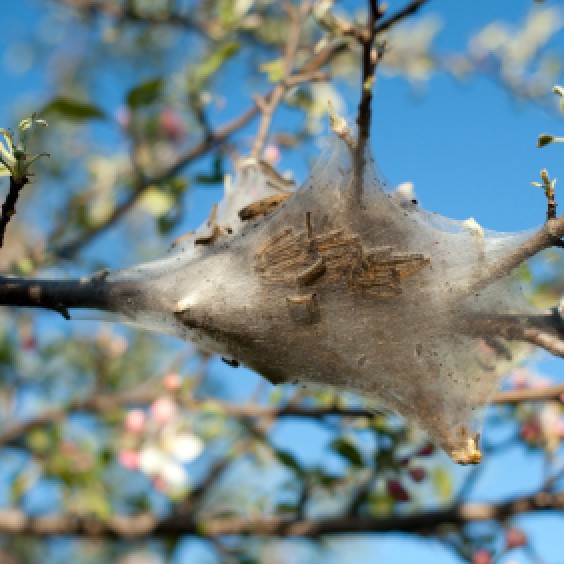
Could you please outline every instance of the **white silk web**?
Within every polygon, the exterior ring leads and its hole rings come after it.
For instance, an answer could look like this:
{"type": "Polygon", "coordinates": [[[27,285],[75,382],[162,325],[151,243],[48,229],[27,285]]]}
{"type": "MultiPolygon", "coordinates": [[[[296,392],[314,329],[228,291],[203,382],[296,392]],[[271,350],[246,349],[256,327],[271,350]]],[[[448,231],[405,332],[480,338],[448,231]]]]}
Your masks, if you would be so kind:
{"type": "Polygon", "coordinates": [[[266,165],[250,160],[240,167],[222,202],[206,224],[195,233],[184,237],[166,258],[110,275],[110,280],[134,280],[142,283],[146,297],[143,307],[131,312],[137,323],[190,340],[207,349],[246,364],[276,383],[287,381],[313,382],[357,392],[400,414],[423,428],[459,463],[480,461],[474,437],[479,428],[475,410],[489,401],[505,371],[528,351],[526,346],[497,337],[464,330],[467,317],[482,314],[532,313],[514,276],[509,275],[474,293],[465,292],[483,269],[522,243],[530,233],[505,234],[484,230],[474,220],[456,221],[425,211],[404,192],[384,192],[370,155],[366,155],[360,204],[352,205],[351,192],[358,188],[348,145],[335,136],[301,187],[286,198],[287,183],[266,165]],[[245,221],[240,218],[242,208],[248,210],[245,221]]]}

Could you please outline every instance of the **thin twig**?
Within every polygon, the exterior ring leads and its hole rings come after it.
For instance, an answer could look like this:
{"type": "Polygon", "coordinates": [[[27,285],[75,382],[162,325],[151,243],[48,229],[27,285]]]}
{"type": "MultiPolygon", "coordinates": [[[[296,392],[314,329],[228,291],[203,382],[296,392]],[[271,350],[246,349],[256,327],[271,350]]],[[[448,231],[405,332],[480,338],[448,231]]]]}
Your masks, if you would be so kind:
{"type": "Polygon", "coordinates": [[[230,136],[249,123],[260,111],[255,103],[238,117],[213,133],[208,135],[176,160],[172,165],[158,175],[151,177],[140,178],[134,187],[129,197],[113,211],[106,221],[82,234],[72,241],[55,247],[52,251],[53,255],[67,258],[71,257],[86,244],[113,225],[131,210],[148,188],[153,185],[162,183],[180,173],[182,169],[224,141],[230,136]]]}
{"type": "Polygon", "coordinates": [[[361,43],[362,51],[361,99],[359,103],[357,116],[358,134],[358,152],[363,154],[365,146],[370,134],[372,90],[376,65],[379,60],[378,56],[374,59],[373,52],[373,47],[375,35],[375,28],[377,20],[380,16],[378,6],[378,2],[374,0],[369,0],[370,11],[366,30],[357,34],[357,40],[361,43]]]}
{"type": "Polygon", "coordinates": [[[564,384],[555,384],[555,385],[539,388],[531,388],[515,390],[510,390],[497,392],[490,402],[493,404],[499,405],[506,404],[515,404],[527,401],[561,400],[564,394],[564,384]]]}
{"type": "Polygon", "coordinates": [[[558,336],[536,329],[525,329],[523,332],[523,340],[543,349],[558,357],[564,358],[564,340],[558,336]]]}
{"type": "Polygon", "coordinates": [[[369,14],[366,29],[352,29],[350,34],[358,41],[362,49],[361,95],[357,113],[357,141],[353,156],[353,165],[354,181],[352,188],[354,202],[359,202],[363,191],[365,160],[366,147],[369,141],[371,126],[371,117],[372,91],[375,78],[375,70],[384,55],[385,42],[375,48],[374,43],[376,36],[417,11],[426,0],[415,0],[398,12],[382,22],[378,23],[384,13],[380,7],[378,0],[369,0],[369,14]]]}
{"type": "Polygon", "coordinates": [[[302,4],[301,9],[296,8],[291,2],[287,1],[282,4],[289,18],[289,28],[288,37],[286,42],[283,63],[283,73],[282,78],[275,87],[270,96],[264,100],[260,105],[261,113],[261,118],[259,126],[251,151],[250,156],[254,158],[258,159],[264,146],[275,111],[277,107],[290,87],[290,85],[287,81],[291,77],[295,58],[298,49],[300,33],[303,20],[305,16],[305,10],[310,8],[305,4],[302,4]]]}
{"type": "Polygon", "coordinates": [[[564,322],[558,313],[554,311],[548,314],[527,315],[511,314],[475,314],[465,316],[458,324],[457,329],[466,334],[478,337],[497,336],[510,340],[517,340],[527,342],[544,349],[555,356],[564,357],[564,322]]]}
{"type": "MultiPolygon", "coordinates": [[[[232,135],[249,123],[260,111],[259,103],[255,100],[254,104],[238,117],[206,137],[180,157],[168,168],[157,176],[146,178],[135,185],[132,192],[126,200],[116,208],[110,216],[102,223],[82,234],[70,242],[55,247],[49,255],[70,258],[83,247],[120,220],[131,210],[150,186],[161,183],[181,172],[182,169],[215,147],[223,143],[232,135]]],[[[307,81],[324,79],[327,75],[321,75],[319,70],[347,48],[345,44],[336,44],[327,47],[305,62],[303,66],[299,69],[284,82],[275,86],[269,93],[261,98],[271,103],[278,89],[285,90],[307,81]]],[[[48,262],[48,257],[42,262],[48,262]]]]}
{"type": "Polygon", "coordinates": [[[375,34],[378,34],[389,29],[402,20],[411,15],[417,12],[428,0],[414,0],[411,2],[402,9],[388,18],[387,18],[375,27],[375,34]]]}

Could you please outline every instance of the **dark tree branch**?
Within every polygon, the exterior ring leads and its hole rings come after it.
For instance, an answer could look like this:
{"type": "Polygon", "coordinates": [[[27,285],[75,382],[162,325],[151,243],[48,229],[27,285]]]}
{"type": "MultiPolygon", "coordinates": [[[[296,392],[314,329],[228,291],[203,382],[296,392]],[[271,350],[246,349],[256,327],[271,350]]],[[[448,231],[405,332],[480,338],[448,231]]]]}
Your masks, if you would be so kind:
{"type": "Polygon", "coordinates": [[[130,315],[131,311],[137,311],[145,305],[146,300],[140,291],[140,285],[126,282],[107,282],[106,277],[106,271],[88,278],[65,280],[24,279],[8,277],[0,277],[0,306],[16,306],[49,309],[61,313],[66,319],[70,318],[67,310],[75,308],[107,311],[130,315]]]}
{"type": "Polygon", "coordinates": [[[369,12],[367,26],[363,29],[356,29],[353,35],[360,44],[362,65],[361,80],[361,93],[357,113],[357,138],[353,153],[353,176],[352,197],[355,204],[360,202],[363,190],[366,149],[370,138],[372,112],[371,108],[372,100],[372,91],[375,78],[375,70],[383,55],[384,45],[374,48],[374,41],[376,34],[376,25],[382,14],[377,0],[369,0],[369,12]]]}
{"type": "Polygon", "coordinates": [[[389,29],[399,22],[407,17],[416,13],[428,0],[413,0],[401,10],[389,17],[385,19],[375,27],[375,34],[378,34],[389,29]]]}
{"type": "Polygon", "coordinates": [[[7,226],[12,217],[16,212],[16,205],[22,189],[28,182],[28,178],[24,176],[18,182],[11,175],[10,177],[9,190],[5,201],[1,208],[0,223],[0,248],[3,247],[5,234],[7,226]]]}
{"type": "Polygon", "coordinates": [[[374,58],[373,47],[374,43],[376,22],[381,16],[377,0],[369,0],[369,15],[366,29],[360,31],[355,35],[362,48],[361,97],[358,108],[357,120],[358,130],[358,152],[363,154],[365,145],[370,135],[371,115],[372,88],[374,80],[374,74],[377,62],[381,59],[380,53],[374,58]]]}
{"type": "Polygon", "coordinates": [[[351,516],[312,519],[293,517],[269,517],[247,518],[241,517],[215,518],[199,521],[192,515],[177,515],[160,518],[148,512],[134,516],[113,516],[106,520],[96,518],[62,514],[36,517],[30,517],[20,510],[6,509],[0,511],[0,533],[14,535],[25,535],[43,537],[58,535],[117,538],[162,537],[174,537],[189,535],[211,538],[230,535],[239,536],[302,537],[315,539],[322,536],[339,534],[399,532],[425,534],[439,534],[447,525],[461,526],[474,522],[497,520],[502,521],[512,516],[525,513],[543,511],[562,511],[564,507],[564,492],[554,493],[543,492],[516,498],[498,503],[462,503],[446,509],[380,518],[375,517],[351,516]]]}

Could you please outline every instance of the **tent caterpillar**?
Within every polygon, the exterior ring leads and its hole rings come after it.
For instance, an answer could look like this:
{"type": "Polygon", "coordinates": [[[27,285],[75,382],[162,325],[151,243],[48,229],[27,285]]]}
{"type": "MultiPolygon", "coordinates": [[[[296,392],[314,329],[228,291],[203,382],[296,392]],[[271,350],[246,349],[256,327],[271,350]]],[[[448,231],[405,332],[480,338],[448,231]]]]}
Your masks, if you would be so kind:
{"type": "Polygon", "coordinates": [[[252,203],[239,210],[238,215],[241,221],[247,221],[265,215],[276,208],[282,203],[287,200],[291,193],[292,192],[285,192],[283,193],[275,194],[252,203]]]}

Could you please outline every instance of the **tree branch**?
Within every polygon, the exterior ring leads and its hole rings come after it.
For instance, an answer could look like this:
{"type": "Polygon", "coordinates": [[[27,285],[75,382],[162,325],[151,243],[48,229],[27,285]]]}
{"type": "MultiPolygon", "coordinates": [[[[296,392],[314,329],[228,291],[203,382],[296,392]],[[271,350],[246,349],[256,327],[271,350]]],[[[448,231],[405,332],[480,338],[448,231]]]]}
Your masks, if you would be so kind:
{"type": "Polygon", "coordinates": [[[455,292],[452,296],[452,301],[456,302],[464,296],[478,292],[490,284],[510,273],[524,262],[540,252],[554,246],[560,246],[562,237],[564,237],[564,216],[556,219],[548,219],[543,227],[534,235],[524,242],[518,247],[502,258],[485,265],[477,271],[476,275],[472,281],[464,288],[459,292],[455,292]]]}
{"type": "Polygon", "coordinates": [[[564,357],[564,322],[556,311],[550,314],[530,315],[504,314],[480,314],[468,315],[458,323],[457,329],[464,333],[478,337],[493,336],[499,336],[509,340],[518,340],[530,343],[546,350],[555,356],[564,357]]]}
{"type": "Polygon", "coordinates": [[[32,517],[17,509],[5,509],[0,511],[0,533],[14,535],[25,535],[41,537],[60,535],[119,538],[158,537],[176,537],[184,535],[193,535],[209,538],[231,535],[241,536],[258,535],[274,537],[296,537],[317,538],[321,536],[338,534],[400,532],[427,534],[438,534],[447,525],[459,526],[474,522],[497,520],[502,521],[514,515],[536,511],[564,510],[564,492],[555,493],[541,492],[536,494],[515,498],[498,503],[462,503],[443,510],[424,511],[410,515],[397,515],[381,518],[376,517],[350,516],[312,519],[293,517],[238,517],[216,518],[200,521],[196,520],[193,515],[177,515],[161,518],[149,513],[143,513],[135,516],[117,515],[105,520],[97,518],[63,514],[32,517]]]}
{"type": "Polygon", "coordinates": [[[299,40],[302,23],[309,10],[309,4],[303,3],[299,9],[294,6],[291,2],[287,1],[282,3],[289,19],[289,31],[286,43],[283,64],[283,76],[268,98],[258,102],[262,115],[258,130],[253,145],[250,156],[256,159],[260,158],[260,155],[265,143],[275,110],[290,87],[288,80],[291,77],[295,58],[299,44],[299,40]]]}
{"type": "Polygon", "coordinates": [[[358,152],[363,154],[365,145],[369,137],[371,121],[371,112],[372,90],[376,65],[381,57],[380,54],[376,60],[373,55],[373,48],[376,22],[381,16],[377,0],[369,0],[369,14],[367,26],[365,30],[360,30],[355,36],[360,43],[362,48],[361,98],[359,103],[357,116],[358,134],[358,152]]]}
{"type": "Polygon", "coordinates": [[[365,160],[366,147],[369,141],[371,126],[371,116],[372,90],[375,78],[375,69],[383,55],[383,45],[375,51],[374,44],[376,23],[383,16],[377,0],[368,0],[369,12],[367,26],[363,29],[355,29],[352,34],[359,43],[362,51],[361,93],[357,113],[357,140],[353,150],[353,179],[352,192],[353,202],[359,203],[363,192],[365,160]]]}
{"type": "Polygon", "coordinates": [[[411,15],[417,12],[428,0],[413,0],[407,5],[402,9],[388,18],[387,18],[375,27],[375,34],[378,34],[389,29],[402,20],[411,15]]]}
{"type": "MultiPolygon", "coordinates": [[[[218,400],[197,400],[192,397],[184,397],[180,395],[173,395],[176,401],[192,412],[200,412],[212,406],[218,415],[237,418],[273,420],[284,418],[301,418],[315,420],[320,420],[330,417],[340,417],[352,419],[372,419],[375,414],[374,410],[362,408],[332,406],[328,407],[309,407],[297,404],[270,407],[257,404],[241,404],[218,400]]],[[[51,409],[22,422],[15,423],[0,433],[0,447],[16,443],[27,433],[37,428],[62,421],[69,413],[82,412],[103,413],[113,409],[148,404],[166,392],[159,387],[152,389],[144,389],[115,394],[98,394],[74,400],[64,406],[51,409]]],[[[526,401],[559,400],[564,393],[564,384],[556,384],[548,387],[503,391],[496,393],[490,401],[495,405],[514,404],[526,401]]]]}
{"type": "Polygon", "coordinates": [[[107,270],[91,277],[75,280],[60,280],[26,279],[6,277],[0,277],[0,305],[50,309],[62,314],[66,319],[70,319],[68,310],[73,308],[90,309],[120,313],[127,315],[132,311],[137,311],[145,305],[146,300],[140,291],[139,285],[126,282],[110,282],[106,280],[107,270]]]}
{"type": "MultiPolygon", "coordinates": [[[[249,123],[254,117],[260,113],[260,104],[255,101],[244,113],[221,128],[207,136],[183,155],[172,165],[157,176],[141,179],[137,183],[129,197],[115,209],[105,222],[80,235],[73,241],[57,246],[52,250],[51,255],[67,258],[71,258],[75,253],[107,229],[116,223],[131,210],[147,189],[152,185],[158,184],[180,173],[182,169],[226,140],[233,134],[249,123]]],[[[305,62],[303,66],[292,75],[282,84],[278,84],[267,94],[263,97],[270,105],[277,90],[283,89],[281,96],[290,88],[300,83],[311,80],[319,80],[327,77],[319,75],[319,70],[347,48],[345,44],[330,45],[305,62]]]]}
{"type": "Polygon", "coordinates": [[[215,132],[210,134],[181,156],[169,167],[159,174],[153,177],[140,178],[135,185],[131,194],[122,204],[117,207],[105,222],[77,237],[74,241],[55,247],[52,252],[53,255],[68,258],[72,257],[77,251],[119,220],[133,207],[147,189],[152,185],[159,184],[180,173],[182,169],[204,154],[224,141],[231,135],[249,123],[260,112],[256,104],[250,107],[242,114],[215,132]]]}
{"type": "Polygon", "coordinates": [[[564,384],[557,384],[541,388],[533,388],[503,391],[497,392],[490,402],[493,404],[499,405],[506,404],[515,404],[528,401],[561,400],[564,394],[564,384]]]}
{"type": "Polygon", "coordinates": [[[16,181],[13,176],[10,175],[9,190],[5,201],[1,208],[0,221],[0,248],[3,247],[6,228],[12,217],[16,212],[15,208],[22,189],[28,182],[28,178],[24,176],[20,181],[16,181]]]}

